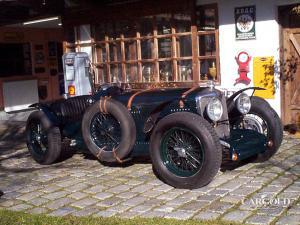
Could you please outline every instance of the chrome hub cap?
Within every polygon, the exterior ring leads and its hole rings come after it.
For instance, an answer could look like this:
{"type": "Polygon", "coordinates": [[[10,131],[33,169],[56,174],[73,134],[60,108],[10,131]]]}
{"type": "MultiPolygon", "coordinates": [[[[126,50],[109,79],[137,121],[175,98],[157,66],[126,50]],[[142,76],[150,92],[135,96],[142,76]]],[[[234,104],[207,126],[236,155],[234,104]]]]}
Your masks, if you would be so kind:
{"type": "Polygon", "coordinates": [[[176,147],[174,147],[174,150],[177,151],[177,152],[179,156],[180,157],[187,158],[186,151],[184,148],[176,147]]]}

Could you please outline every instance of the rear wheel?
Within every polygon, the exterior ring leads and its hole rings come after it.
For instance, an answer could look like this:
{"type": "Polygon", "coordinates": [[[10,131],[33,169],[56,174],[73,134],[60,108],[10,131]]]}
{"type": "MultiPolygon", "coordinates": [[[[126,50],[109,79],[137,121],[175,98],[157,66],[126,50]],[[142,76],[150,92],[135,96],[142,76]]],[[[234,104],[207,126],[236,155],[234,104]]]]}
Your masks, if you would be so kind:
{"type": "Polygon", "coordinates": [[[187,188],[189,189],[198,188],[208,184],[217,173],[220,167],[222,159],[222,150],[217,135],[211,125],[204,118],[192,113],[182,112],[180,113],[175,113],[165,117],[158,124],[151,135],[150,146],[150,153],[154,169],[159,177],[168,184],[177,188],[187,188]]]}
{"type": "Polygon", "coordinates": [[[41,164],[47,165],[53,163],[58,160],[61,154],[61,136],[59,128],[52,125],[52,124],[45,114],[41,111],[37,111],[32,113],[31,113],[27,121],[26,128],[26,133],[27,145],[30,153],[35,161],[41,164]]]}

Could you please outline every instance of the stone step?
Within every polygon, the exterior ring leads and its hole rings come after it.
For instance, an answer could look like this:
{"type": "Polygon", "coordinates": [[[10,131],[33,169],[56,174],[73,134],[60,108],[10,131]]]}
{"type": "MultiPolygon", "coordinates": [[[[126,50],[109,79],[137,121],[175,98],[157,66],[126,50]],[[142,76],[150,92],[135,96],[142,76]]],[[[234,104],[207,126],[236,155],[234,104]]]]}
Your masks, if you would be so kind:
{"type": "Polygon", "coordinates": [[[26,121],[28,117],[33,111],[34,110],[23,110],[25,111],[20,111],[9,113],[4,112],[6,111],[0,111],[0,121],[26,121]]]}

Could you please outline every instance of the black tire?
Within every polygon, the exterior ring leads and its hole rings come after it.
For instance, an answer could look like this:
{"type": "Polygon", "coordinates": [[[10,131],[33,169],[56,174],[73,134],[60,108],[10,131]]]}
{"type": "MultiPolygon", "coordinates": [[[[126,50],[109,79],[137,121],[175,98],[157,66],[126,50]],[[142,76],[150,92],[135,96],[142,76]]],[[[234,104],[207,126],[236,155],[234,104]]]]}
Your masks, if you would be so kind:
{"type": "MultiPolygon", "coordinates": [[[[222,148],[220,144],[218,136],[212,126],[203,118],[195,114],[186,112],[178,112],[164,117],[156,126],[151,136],[150,143],[150,154],[154,169],[160,179],[173,187],[191,189],[198,188],[207,185],[214,177],[217,173],[221,165],[222,159],[222,148]],[[189,132],[198,138],[203,154],[198,159],[202,158],[202,164],[196,172],[190,176],[182,176],[174,173],[169,169],[167,164],[163,160],[164,157],[162,152],[164,151],[162,145],[163,144],[167,133],[172,129],[182,129],[188,133],[189,132]]],[[[175,152],[175,146],[172,151],[175,152]]],[[[177,151],[178,156],[180,155],[177,151]]]]}
{"type": "Polygon", "coordinates": [[[90,152],[97,157],[100,161],[105,162],[117,162],[121,163],[123,159],[129,155],[135,143],[136,139],[136,128],[135,123],[132,116],[128,110],[124,105],[117,101],[112,99],[106,99],[106,108],[107,114],[100,113],[100,106],[99,108],[100,101],[98,101],[87,109],[83,117],[82,124],[82,132],[85,143],[90,152]],[[120,129],[119,134],[116,135],[118,140],[114,143],[109,144],[99,143],[103,140],[106,140],[110,138],[109,133],[110,131],[100,124],[99,129],[103,129],[103,136],[99,135],[99,140],[96,140],[94,135],[91,131],[94,121],[97,116],[109,117],[112,122],[116,121],[115,128],[117,125],[117,129],[120,129]]]}
{"type": "Polygon", "coordinates": [[[267,137],[267,142],[271,141],[273,143],[272,144],[268,146],[267,150],[263,153],[258,154],[255,160],[253,161],[258,162],[263,162],[268,160],[269,159],[276,153],[280,146],[282,142],[283,136],[283,128],[281,120],[275,110],[271,107],[267,101],[259,97],[253,96],[251,99],[251,108],[249,112],[246,116],[250,114],[250,115],[254,115],[259,117],[263,121],[264,121],[266,125],[266,129],[265,134],[267,137]]]}
{"type": "Polygon", "coordinates": [[[53,163],[57,161],[60,157],[61,153],[61,136],[60,129],[52,124],[46,115],[41,111],[36,111],[31,113],[27,120],[26,129],[26,140],[28,149],[30,153],[34,160],[40,164],[44,165],[48,165],[53,163]],[[39,142],[37,139],[33,138],[37,136],[41,137],[39,142]],[[36,128],[40,130],[40,132],[36,132],[36,128]]]}

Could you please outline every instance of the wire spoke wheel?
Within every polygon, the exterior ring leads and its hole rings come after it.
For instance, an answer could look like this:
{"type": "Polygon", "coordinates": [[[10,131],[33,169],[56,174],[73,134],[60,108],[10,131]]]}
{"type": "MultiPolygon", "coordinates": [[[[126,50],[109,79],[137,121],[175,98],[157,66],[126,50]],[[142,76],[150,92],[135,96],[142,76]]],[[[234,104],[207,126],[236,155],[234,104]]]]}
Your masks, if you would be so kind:
{"type": "Polygon", "coordinates": [[[162,139],[161,144],[161,155],[164,165],[172,172],[178,176],[185,177],[192,176],[201,170],[204,158],[204,153],[202,145],[198,137],[190,131],[183,128],[175,127],[166,132],[162,139]]]}
{"type": "Polygon", "coordinates": [[[119,145],[121,141],[121,127],[119,121],[114,118],[111,114],[106,114],[98,113],[96,114],[95,114],[91,121],[90,128],[90,132],[91,138],[96,145],[100,148],[106,148],[103,150],[107,151],[111,151],[119,145]]]}
{"type": "Polygon", "coordinates": [[[29,135],[30,139],[30,143],[29,143],[34,151],[39,155],[43,155],[46,154],[48,147],[48,140],[46,132],[44,131],[41,123],[37,121],[32,121],[29,125],[30,129],[30,133],[29,135]]]}
{"type": "Polygon", "coordinates": [[[111,162],[122,163],[124,158],[130,159],[128,157],[132,150],[136,140],[136,129],[135,122],[129,110],[120,102],[111,98],[102,98],[90,106],[85,112],[82,121],[82,135],[85,143],[90,152],[101,162],[111,162]],[[101,109],[105,109],[105,113],[100,112],[101,109]]]}
{"type": "Polygon", "coordinates": [[[152,133],[150,141],[150,154],[153,165],[153,170],[156,172],[157,176],[170,185],[177,188],[193,189],[207,185],[217,173],[220,167],[222,160],[222,149],[217,134],[211,125],[202,117],[196,114],[187,112],[177,112],[169,115],[160,120],[152,133]]]}
{"type": "Polygon", "coordinates": [[[245,115],[242,120],[238,122],[237,127],[239,129],[246,129],[253,130],[266,136],[267,138],[269,135],[269,130],[266,121],[265,122],[262,118],[255,114],[250,114],[252,113],[245,115]]]}

